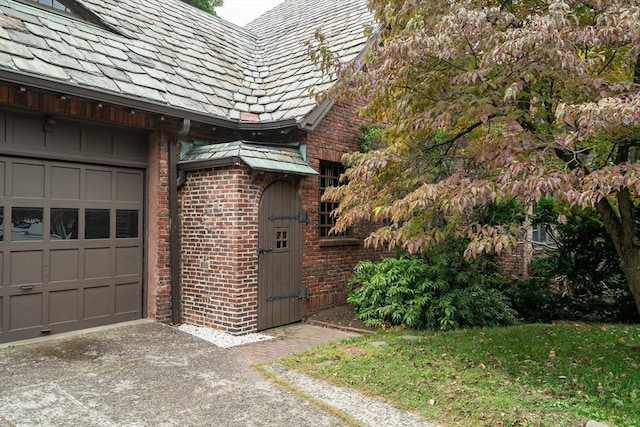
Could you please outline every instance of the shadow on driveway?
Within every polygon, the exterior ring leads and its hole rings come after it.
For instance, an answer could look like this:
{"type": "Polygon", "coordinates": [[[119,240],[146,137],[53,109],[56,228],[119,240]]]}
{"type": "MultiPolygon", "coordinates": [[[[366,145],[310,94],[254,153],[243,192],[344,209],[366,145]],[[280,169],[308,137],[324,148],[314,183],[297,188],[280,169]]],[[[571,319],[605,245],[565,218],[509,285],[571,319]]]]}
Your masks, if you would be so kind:
{"type": "Polygon", "coordinates": [[[174,328],[150,322],[140,322],[105,330],[0,349],[0,426],[26,426],[41,425],[64,426],[252,426],[340,426],[339,421],[264,379],[230,351],[217,347],[174,328]]]}

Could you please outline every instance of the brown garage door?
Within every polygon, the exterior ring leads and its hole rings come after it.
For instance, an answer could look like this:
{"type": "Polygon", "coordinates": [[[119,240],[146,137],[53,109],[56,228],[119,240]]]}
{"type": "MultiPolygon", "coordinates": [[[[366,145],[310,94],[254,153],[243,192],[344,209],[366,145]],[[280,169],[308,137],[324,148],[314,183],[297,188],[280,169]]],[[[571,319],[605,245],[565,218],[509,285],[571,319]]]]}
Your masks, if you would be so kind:
{"type": "Polygon", "coordinates": [[[144,171],[135,169],[6,157],[0,157],[0,320],[0,343],[140,318],[142,314],[142,229],[144,186],[144,171]]]}

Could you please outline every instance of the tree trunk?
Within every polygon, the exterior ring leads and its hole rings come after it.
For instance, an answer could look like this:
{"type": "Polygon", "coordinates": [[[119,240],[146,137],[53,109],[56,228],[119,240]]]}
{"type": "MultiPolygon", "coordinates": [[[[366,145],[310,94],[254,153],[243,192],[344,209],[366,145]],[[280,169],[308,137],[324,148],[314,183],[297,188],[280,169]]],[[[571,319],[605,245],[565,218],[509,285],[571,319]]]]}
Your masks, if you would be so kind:
{"type": "Polygon", "coordinates": [[[632,206],[629,191],[623,188],[618,194],[618,212],[613,208],[608,200],[604,197],[596,206],[597,210],[612,240],[620,261],[620,266],[628,285],[636,306],[638,313],[640,313],[640,247],[638,233],[635,226],[635,222],[633,214],[631,210],[632,206]]]}
{"type": "Polygon", "coordinates": [[[621,268],[629,287],[631,293],[634,299],[637,310],[640,314],[640,250],[635,247],[624,251],[624,253],[619,255],[621,262],[621,268]]]}

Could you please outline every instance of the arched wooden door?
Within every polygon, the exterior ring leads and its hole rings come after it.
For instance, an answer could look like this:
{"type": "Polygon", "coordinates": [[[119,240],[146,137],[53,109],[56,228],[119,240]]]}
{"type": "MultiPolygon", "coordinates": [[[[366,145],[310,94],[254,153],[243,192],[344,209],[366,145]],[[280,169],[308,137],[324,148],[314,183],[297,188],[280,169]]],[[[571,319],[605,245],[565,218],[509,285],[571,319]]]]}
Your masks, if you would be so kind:
{"type": "Polygon", "coordinates": [[[302,317],[302,309],[301,298],[307,294],[302,286],[302,222],[306,220],[306,216],[302,211],[302,204],[295,188],[289,183],[280,181],[270,185],[263,193],[260,204],[259,217],[258,278],[258,330],[262,330],[301,321],[302,317]]]}

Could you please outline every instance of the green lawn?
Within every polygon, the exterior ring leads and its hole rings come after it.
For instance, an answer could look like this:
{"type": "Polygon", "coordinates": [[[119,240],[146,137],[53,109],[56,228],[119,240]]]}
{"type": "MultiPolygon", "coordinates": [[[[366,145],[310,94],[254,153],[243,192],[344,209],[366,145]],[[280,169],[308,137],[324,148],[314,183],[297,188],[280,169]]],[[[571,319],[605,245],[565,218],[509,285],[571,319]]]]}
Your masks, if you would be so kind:
{"type": "Polygon", "coordinates": [[[625,427],[640,426],[640,325],[589,324],[568,322],[550,325],[523,325],[513,327],[463,330],[444,332],[386,331],[325,346],[283,359],[285,366],[340,385],[360,390],[366,394],[383,397],[398,408],[420,413],[428,420],[452,426],[582,426],[586,420],[594,419],[625,427]]]}

